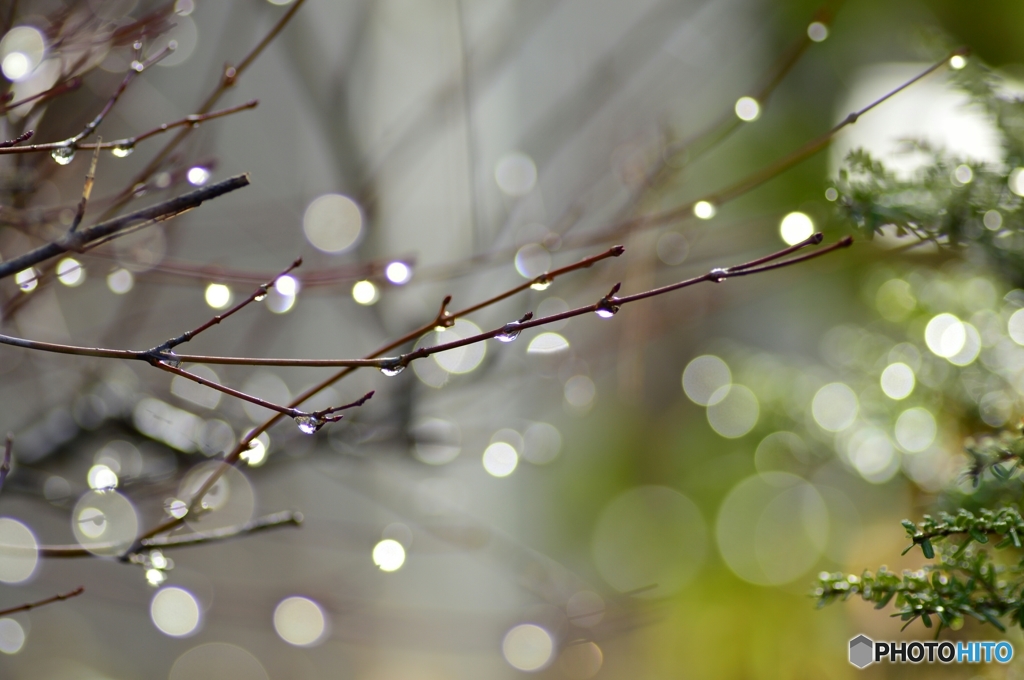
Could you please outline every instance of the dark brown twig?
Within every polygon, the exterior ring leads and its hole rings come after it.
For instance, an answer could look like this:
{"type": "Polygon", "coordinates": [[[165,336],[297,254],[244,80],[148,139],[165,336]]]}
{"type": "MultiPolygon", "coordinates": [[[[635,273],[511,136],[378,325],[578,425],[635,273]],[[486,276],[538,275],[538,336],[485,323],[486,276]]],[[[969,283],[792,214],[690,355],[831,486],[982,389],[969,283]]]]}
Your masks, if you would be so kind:
{"type": "MultiPolygon", "coordinates": [[[[3,143],[0,147],[0,155],[36,153],[68,148],[72,146],[76,149],[122,149],[129,152],[138,143],[176,128],[186,127],[190,128],[195,127],[205,122],[237,113],[246,110],[256,108],[259,104],[258,100],[251,100],[242,104],[214,112],[199,114],[193,114],[173,122],[163,124],[136,136],[107,142],[77,143],[72,143],[67,140],[22,146],[12,146],[25,139],[20,138],[3,143]]],[[[31,135],[31,131],[25,134],[31,135]]]]}
{"type": "MultiPolygon", "coordinates": [[[[83,218],[91,193],[94,183],[99,154],[99,147],[97,146],[94,151],[89,170],[86,176],[81,199],[78,206],[73,220],[68,232],[75,233],[83,218]]],[[[102,143],[102,138],[97,141],[102,143]]]]}
{"type": "Polygon", "coordinates": [[[248,175],[244,174],[213,184],[149,207],[101,223],[66,236],[58,241],[49,243],[16,258],[0,263],[0,280],[50,259],[70,250],[78,250],[87,245],[99,240],[119,233],[139,222],[168,219],[199,206],[204,202],[248,185],[250,181],[248,175]]]}
{"type": "MultiPolygon", "coordinates": [[[[172,549],[225,541],[235,538],[272,529],[290,526],[300,527],[304,519],[303,514],[292,511],[282,511],[254,519],[246,523],[217,529],[174,536],[157,536],[140,540],[134,548],[125,554],[124,559],[130,560],[131,556],[144,549],[172,549]]],[[[94,556],[94,553],[78,545],[41,545],[38,550],[38,556],[45,558],[73,558],[94,556]]],[[[97,552],[108,552],[119,547],[114,544],[92,545],[97,552]]]]}
{"type": "Polygon", "coordinates": [[[26,611],[57,602],[69,599],[81,595],[84,591],[84,587],[80,586],[74,590],[67,593],[57,595],[41,600],[2,610],[0,610],[0,616],[5,616],[19,612],[26,611]]]}
{"type": "MultiPolygon", "coordinates": [[[[853,241],[849,237],[811,254],[777,262],[797,249],[821,243],[822,234],[816,234],[802,242],[762,258],[724,269],[713,269],[707,274],[657,289],[621,298],[613,297],[618,290],[618,283],[610,293],[594,304],[547,317],[533,319],[528,316],[497,329],[464,339],[427,348],[421,348],[397,357],[381,359],[372,359],[416,339],[433,328],[447,324],[467,312],[448,313],[446,308],[452,298],[446,297],[433,321],[380,349],[365,359],[352,361],[343,370],[300,395],[292,404],[297,405],[351,373],[359,367],[369,365],[386,368],[396,373],[412,361],[439,352],[464,346],[506,334],[519,334],[522,330],[589,313],[606,312],[608,316],[615,315],[620,305],[709,281],[720,282],[728,278],[758,273],[803,262],[851,245],[853,241]]],[[[226,470],[237,462],[252,440],[280,420],[280,416],[275,416],[247,434],[193,495],[189,502],[186,514],[194,511],[200,501],[226,470]]],[[[184,518],[172,518],[162,522],[143,534],[141,538],[148,538],[171,530],[182,522],[184,518]]],[[[496,301],[507,297],[503,294],[490,299],[496,301]]],[[[480,309],[479,304],[469,309],[480,309]]]]}
{"type": "MultiPolygon", "coordinates": [[[[199,108],[196,115],[207,114],[227,90],[234,86],[238,79],[284,28],[303,5],[306,0],[296,0],[284,15],[264,37],[242,60],[236,68],[226,64],[218,85],[199,108]]],[[[146,182],[149,178],[192,131],[191,126],[186,126],[166,144],[136,176],[133,180],[108,209],[104,216],[112,215],[124,205],[132,197],[132,187],[146,182]]]]}
{"type": "Polygon", "coordinates": [[[6,437],[2,463],[0,463],[0,490],[1,490],[11,469],[11,464],[13,441],[13,433],[8,433],[6,437]]]}

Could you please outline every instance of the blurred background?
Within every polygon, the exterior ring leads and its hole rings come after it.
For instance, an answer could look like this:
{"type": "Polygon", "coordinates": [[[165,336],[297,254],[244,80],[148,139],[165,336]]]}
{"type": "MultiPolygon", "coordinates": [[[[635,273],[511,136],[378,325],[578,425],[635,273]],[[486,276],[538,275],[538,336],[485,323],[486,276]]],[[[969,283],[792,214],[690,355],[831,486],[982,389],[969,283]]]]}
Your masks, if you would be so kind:
{"type": "MultiPolygon", "coordinates": [[[[1018,419],[1024,386],[1024,294],[971,249],[906,248],[907,239],[886,236],[793,268],[687,289],[624,307],[612,320],[586,316],[417,361],[396,377],[362,369],[310,401],[318,409],[377,391],[372,401],[311,436],[286,419],[261,436],[243,466],[223,479],[221,505],[192,528],[227,526],[282,509],[302,512],[304,524],[221,543],[150,553],[140,565],[101,556],[61,560],[0,557],[0,608],[86,586],[82,597],[0,619],[0,674],[6,678],[514,678],[782,678],[871,676],[1018,677],[1017,667],[874,667],[858,672],[846,661],[851,637],[931,639],[858,601],[817,610],[811,592],[818,572],[918,568],[898,520],[934,510],[940,491],[958,483],[964,437],[997,431],[1018,419]]],[[[259,99],[259,107],[200,125],[142,179],[138,174],[166,142],[162,137],[100,154],[86,225],[131,195],[124,212],[245,171],[254,184],[173,220],[0,284],[3,334],[82,345],[146,349],[206,321],[302,256],[305,263],[260,301],[181,348],[182,353],[355,359],[432,320],[445,294],[458,310],[619,243],[626,253],[515,296],[415,341],[423,347],[499,327],[529,311],[545,316],[597,301],[617,281],[630,294],[764,255],[821,230],[829,243],[850,232],[827,192],[848,151],[865,147],[907,174],[922,162],[900,140],[921,137],[977,164],[1004,162],[996,128],[939,71],[839,133],[833,146],[739,198],[650,226],[624,220],[683,206],[765,167],[943,57],[945,44],[965,44],[1013,82],[1024,60],[1017,3],[879,2],[615,0],[308,0],[214,109],[259,99]]],[[[195,485],[195,474],[272,413],[146,366],[0,346],[0,430],[14,432],[15,465],[0,499],[0,539],[44,546],[131,535],[162,520],[195,485]]],[[[5,111],[4,139],[35,128],[34,143],[68,139],[98,113],[132,65],[137,36],[148,56],[175,40],[176,51],[135,78],[97,132],[109,142],[197,112],[229,64],[237,65],[290,9],[289,1],[10,0],[0,5],[0,65],[15,102],[82,74],[77,90],[5,111]]],[[[70,161],[43,153],[0,158],[0,257],[7,260],[63,233],[74,217],[91,153],[81,149],[70,161]]],[[[283,404],[331,371],[186,364],[199,375],[283,404]]],[[[952,639],[992,639],[997,631],[966,624],[952,639]]]]}

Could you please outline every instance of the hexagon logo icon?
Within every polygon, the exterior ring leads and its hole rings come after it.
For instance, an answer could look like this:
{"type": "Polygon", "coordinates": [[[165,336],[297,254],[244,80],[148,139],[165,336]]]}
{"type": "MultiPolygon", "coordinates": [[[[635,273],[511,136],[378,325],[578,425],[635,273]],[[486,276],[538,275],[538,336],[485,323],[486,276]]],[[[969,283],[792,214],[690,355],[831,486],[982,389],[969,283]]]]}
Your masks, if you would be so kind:
{"type": "Polygon", "coordinates": [[[873,641],[862,634],[850,640],[849,645],[849,660],[851,664],[862,669],[873,662],[873,641]]]}

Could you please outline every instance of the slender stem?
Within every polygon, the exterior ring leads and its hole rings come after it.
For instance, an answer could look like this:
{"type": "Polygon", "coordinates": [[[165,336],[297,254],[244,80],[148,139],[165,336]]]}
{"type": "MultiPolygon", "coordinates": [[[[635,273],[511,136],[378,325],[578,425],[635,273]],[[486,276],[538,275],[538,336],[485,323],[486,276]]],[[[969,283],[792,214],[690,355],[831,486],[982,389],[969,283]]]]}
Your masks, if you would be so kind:
{"type": "MultiPolygon", "coordinates": [[[[297,405],[356,370],[358,366],[373,365],[395,368],[436,353],[484,341],[508,332],[512,326],[519,331],[586,314],[610,309],[614,315],[618,306],[700,283],[759,273],[803,262],[851,245],[853,238],[847,237],[817,252],[779,262],[773,262],[801,248],[821,243],[821,234],[816,234],[805,241],[767,256],[724,269],[713,269],[707,274],[657,289],[620,298],[613,297],[618,288],[618,283],[610,293],[596,303],[562,313],[536,319],[525,317],[521,320],[474,336],[436,346],[421,348],[394,358],[373,359],[419,337],[430,330],[455,319],[467,310],[449,314],[446,309],[451,297],[446,298],[433,321],[383,347],[361,360],[350,360],[344,364],[346,368],[305,392],[291,403],[297,405]]],[[[245,435],[217,469],[192,496],[187,511],[191,513],[220,476],[237,461],[253,439],[280,420],[280,415],[270,419],[245,435]]],[[[172,518],[153,527],[142,535],[143,539],[169,531],[181,523],[183,518],[172,518]]],[[[505,298],[500,295],[490,300],[495,301],[505,298]]],[[[481,305],[474,305],[471,309],[478,309],[481,305]]]]}
{"type": "Polygon", "coordinates": [[[5,278],[70,250],[78,250],[90,243],[123,231],[137,222],[172,217],[197,207],[204,202],[248,185],[250,181],[246,173],[191,192],[143,209],[107,221],[68,235],[59,241],[49,243],[16,258],[0,263],[0,279],[5,278]]]}
{"type": "Polygon", "coordinates": [[[3,114],[12,109],[33,101],[44,101],[71,91],[77,90],[83,82],[81,77],[76,76],[57,84],[47,90],[24,98],[15,102],[7,103],[0,107],[0,114],[3,114]]]}
{"type": "MultiPolygon", "coordinates": [[[[266,35],[242,60],[236,68],[226,64],[218,85],[199,108],[197,115],[207,114],[224,93],[236,84],[237,80],[251,65],[284,28],[295,14],[303,5],[306,0],[296,0],[289,9],[266,35]]],[[[192,131],[191,126],[187,126],[171,139],[138,174],[108,209],[104,216],[112,215],[131,199],[131,188],[146,181],[153,174],[192,131]]]]}
{"type": "Polygon", "coordinates": [[[159,352],[168,351],[179,345],[189,341],[199,334],[229,317],[263,296],[267,295],[269,288],[273,287],[279,279],[288,274],[302,264],[302,258],[298,258],[286,269],[275,276],[269,281],[259,286],[246,298],[222,314],[216,315],[207,322],[192,330],[170,339],[155,348],[150,352],[159,352]]]}
{"type": "MultiPolygon", "coordinates": [[[[125,559],[143,549],[172,549],[225,541],[250,534],[288,526],[301,526],[304,518],[300,512],[282,511],[254,519],[246,523],[213,530],[196,532],[177,536],[157,536],[139,540],[132,550],[125,554],[125,559]]],[[[78,545],[43,545],[38,548],[38,556],[45,558],[67,558],[90,557],[95,554],[78,545]]],[[[118,547],[115,543],[92,546],[95,551],[105,552],[118,547]]],[[[0,546],[0,551],[6,550],[4,546],[0,546]]]]}
{"type": "MultiPolygon", "coordinates": [[[[107,142],[75,143],[73,148],[80,149],[99,149],[132,148],[138,143],[176,128],[186,127],[193,128],[205,122],[237,113],[246,110],[256,108],[259,104],[258,100],[251,100],[240,105],[214,112],[193,114],[173,122],[163,124],[136,136],[107,142]]],[[[0,145],[0,155],[35,153],[68,147],[72,144],[68,140],[21,146],[11,146],[24,140],[19,138],[10,142],[4,142],[7,146],[0,145]]]]}
{"type": "MultiPolygon", "coordinates": [[[[82,221],[92,191],[99,154],[99,147],[97,146],[94,151],[89,170],[87,174],[83,189],[82,196],[72,223],[68,231],[72,233],[76,232],[82,221]]],[[[98,142],[103,141],[99,137],[98,142]]]]}
{"type": "Polygon", "coordinates": [[[11,469],[11,464],[13,441],[13,433],[8,433],[6,437],[2,463],[0,463],[0,490],[1,490],[11,469]]]}
{"type": "Polygon", "coordinates": [[[613,226],[597,236],[584,239],[580,245],[589,245],[621,236],[636,229],[644,229],[663,225],[691,216],[694,206],[699,202],[706,201],[717,207],[743,195],[774,178],[828,146],[833,138],[845,127],[855,124],[860,117],[924,78],[948,64],[950,58],[967,53],[966,48],[959,48],[914,77],[868,105],[847,115],[842,121],[820,136],[806,143],[791,153],[738,181],[724,188],[660,213],[639,216],[613,226]]]}
{"type": "Polygon", "coordinates": [[[0,616],[5,616],[16,613],[29,610],[57,602],[69,599],[81,595],[84,591],[84,587],[80,586],[74,590],[67,593],[57,595],[41,600],[2,610],[0,610],[0,616]]]}

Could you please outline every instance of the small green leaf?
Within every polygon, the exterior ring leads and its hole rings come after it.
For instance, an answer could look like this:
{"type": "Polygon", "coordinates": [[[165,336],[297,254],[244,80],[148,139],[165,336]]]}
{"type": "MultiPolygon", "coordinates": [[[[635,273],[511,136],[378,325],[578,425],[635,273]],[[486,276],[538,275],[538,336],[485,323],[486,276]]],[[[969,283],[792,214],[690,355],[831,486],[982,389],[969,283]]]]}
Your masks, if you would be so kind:
{"type": "Polygon", "coordinates": [[[921,545],[922,551],[926,559],[933,559],[935,555],[933,547],[929,539],[925,538],[921,540],[921,545]]]}
{"type": "Polygon", "coordinates": [[[988,538],[986,534],[973,526],[969,531],[970,536],[976,541],[983,544],[988,542],[988,538]]]}

